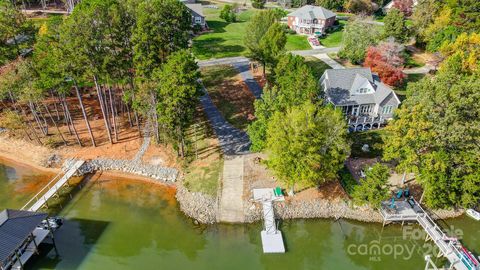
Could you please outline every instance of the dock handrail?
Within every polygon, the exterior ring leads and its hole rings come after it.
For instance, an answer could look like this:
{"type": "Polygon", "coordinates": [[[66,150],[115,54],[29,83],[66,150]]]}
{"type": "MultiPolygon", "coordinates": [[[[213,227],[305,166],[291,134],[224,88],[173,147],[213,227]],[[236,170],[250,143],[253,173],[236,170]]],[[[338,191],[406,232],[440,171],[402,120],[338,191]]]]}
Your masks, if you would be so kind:
{"type": "Polygon", "coordinates": [[[64,169],[60,172],[39,191],[20,209],[23,210],[31,210],[26,208],[29,207],[33,207],[38,201],[42,199],[45,201],[49,199],[44,197],[48,194],[51,189],[54,188],[55,193],[57,193],[59,189],[58,183],[62,178],[66,176],[68,172],[74,168],[75,166],[79,166],[78,167],[75,171],[77,170],[83,165],[84,161],[78,160],[74,160],[77,162],[73,162],[65,169],[64,169]]]}
{"type": "Polygon", "coordinates": [[[27,206],[33,202],[33,201],[37,201],[40,199],[39,196],[41,197],[40,194],[42,194],[45,190],[49,190],[51,188],[51,184],[58,181],[64,174],[63,170],[57,174],[54,178],[30,199],[20,210],[27,210],[27,206]]]}
{"type": "MultiPolygon", "coordinates": [[[[439,248],[442,253],[450,262],[454,266],[461,262],[461,266],[455,267],[457,269],[464,269],[473,270],[480,269],[475,266],[473,262],[469,261],[454,243],[452,240],[447,243],[448,236],[444,233],[442,229],[430,216],[424,209],[416,200],[412,198],[414,202],[415,207],[413,207],[416,213],[414,216],[416,220],[439,248]]],[[[408,214],[403,215],[401,214],[389,214],[382,208],[380,212],[384,219],[388,221],[396,220],[400,221],[411,220],[414,215],[408,214]]]]}

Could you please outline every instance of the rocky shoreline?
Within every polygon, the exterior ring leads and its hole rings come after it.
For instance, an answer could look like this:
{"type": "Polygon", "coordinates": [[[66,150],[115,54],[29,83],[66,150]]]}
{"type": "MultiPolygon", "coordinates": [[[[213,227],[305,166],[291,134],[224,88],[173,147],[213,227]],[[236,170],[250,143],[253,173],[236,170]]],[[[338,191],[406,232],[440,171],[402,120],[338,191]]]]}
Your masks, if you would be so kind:
{"type": "MultiPolygon", "coordinates": [[[[274,203],[274,209],[276,218],[285,219],[301,219],[316,218],[337,219],[341,218],[363,222],[374,223],[383,223],[383,218],[377,210],[367,207],[360,207],[352,206],[349,202],[343,201],[338,201],[334,202],[322,199],[316,199],[309,201],[301,201],[274,203]]],[[[247,222],[254,222],[262,220],[262,210],[260,204],[249,203],[245,209],[247,222]]],[[[463,214],[464,211],[460,210],[437,210],[433,211],[435,219],[445,219],[457,217],[463,214]]]]}
{"type": "MultiPolygon", "coordinates": [[[[79,174],[83,174],[90,173],[94,171],[116,171],[134,174],[142,176],[147,177],[167,183],[172,183],[176,181],[178,174],[178,170],[171,168],[140,163],[135,161],[129,160],[100,159],[99,159],[95,159],[89,161],[80,168],[79,174]]],[[[63,168],[70,166],[69,165],[72,161],[72,159],[64,161],[63,168]]]]}
{"type": "Polygon", "coordinates": [[[176,198],[179,203],[181,211],[186,215],[200,223],[205,224],[213,224],[217,222],[217,215],[218,211],[217,202],[216,198],[202,193],[196,192],[191,192],[186,189],[181,181],[177,183],[177,187],[176,198]]]}

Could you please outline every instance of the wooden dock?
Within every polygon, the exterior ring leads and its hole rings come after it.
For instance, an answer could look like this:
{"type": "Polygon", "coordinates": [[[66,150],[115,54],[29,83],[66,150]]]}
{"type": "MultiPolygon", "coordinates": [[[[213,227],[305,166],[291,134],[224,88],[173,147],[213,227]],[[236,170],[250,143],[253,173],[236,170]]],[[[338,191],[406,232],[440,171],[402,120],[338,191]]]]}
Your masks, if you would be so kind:
{"type": "MultiPolygon", "coordinates": [[[[450,269],[463,270],[480,270],[480,265],[476,265],[465,253],[460,250],[459,244],[454,238],[447,236],[424,209],[412,198],[410,203],[403,200],[394,202],[394,210],[391,206],[391,202],[383,202],[380,212],[384,219],[384,225],[388,222],[411,222],[409,221],[418,222],[425,231],[428,237],[427,240],[431,240],[439,247],[440,255],[444,256],[450,263],[450,269]]],[[[427,267],[433,263],[427,259],[427,267]]],[[[432,269],[436,269],[435,265],[432,269]]]]}
{"type": "Polygon", "coordinates": [[[42,207],[47,205],[47,201],[55,195],[59,193],[58,192],[78,170],[85,162],[84,160],[77,160],[71,163],[70,167],[66,169],[64,174],[60,173],[56,176],[43,188],[26,203],[21,209],[22,210],[31,211],[35,212],[42,208],[42,207]]]}
{"type": "Polygon", "coordinates": [[[261,232],[261,236],[263,249],[264,253],[285,253],[285,250],[282,233],[281,231],[277,229],[274,213],[273,202],[276,201],[281,201],[285,199],[282,197],[275,196],[272,188],[266,188],[264,189],[254,189],[253,194],[254,200],[260,202],[262,206],[264,222],[264,228],[261,232]]]}

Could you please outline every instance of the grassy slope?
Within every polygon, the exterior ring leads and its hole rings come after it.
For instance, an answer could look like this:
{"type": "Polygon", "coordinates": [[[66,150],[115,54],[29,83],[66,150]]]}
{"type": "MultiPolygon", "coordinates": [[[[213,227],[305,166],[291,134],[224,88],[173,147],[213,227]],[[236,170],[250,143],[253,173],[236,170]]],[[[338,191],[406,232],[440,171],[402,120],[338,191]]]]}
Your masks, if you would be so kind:
{"type": "Polygon", "coordinates": [[[199,109],[195,121],[195,125],[192,125],[187,132],[187,138],[190,143],[188,148],[192,152],[188,154],[191,157],[195,157],[195,149],[197,147],[198,159],[190,161],[184,171],[185,175],[184,184],[187,189],[193,192],[201,192],[209,195],[216,196],[219,181],[223,168],[223,156],[217,140],[202,110],[199,109]]]}

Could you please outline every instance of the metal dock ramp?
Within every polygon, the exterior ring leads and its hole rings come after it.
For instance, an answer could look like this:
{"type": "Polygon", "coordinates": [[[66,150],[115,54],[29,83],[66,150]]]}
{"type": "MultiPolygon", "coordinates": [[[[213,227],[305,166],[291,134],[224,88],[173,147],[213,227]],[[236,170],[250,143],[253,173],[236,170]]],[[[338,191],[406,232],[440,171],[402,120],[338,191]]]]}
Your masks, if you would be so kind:
{"type": "Polygon", "coordinates": [[[60,173],[54,177],[51,181],[27,202],[21,209],[22,210],[31,211],[35,212],[42,208],[45,204],[46,205],[48,200],[56,194],[58,193],[59,189],[65,185],[68,181],[78,170],[85,162],[84,160],[76,160],[66,169],[63,175],[60,173]]]}

